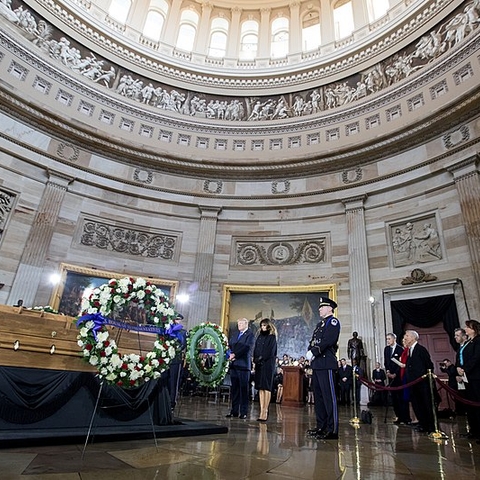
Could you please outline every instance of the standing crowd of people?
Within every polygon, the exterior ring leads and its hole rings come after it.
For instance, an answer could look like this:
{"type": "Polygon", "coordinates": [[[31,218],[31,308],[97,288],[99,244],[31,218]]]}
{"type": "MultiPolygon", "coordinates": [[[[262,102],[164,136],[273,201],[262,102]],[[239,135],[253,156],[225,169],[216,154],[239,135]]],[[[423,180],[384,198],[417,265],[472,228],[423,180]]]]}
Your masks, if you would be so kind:
{"type": "MultiPolygon", "coordinates": [[[[249,321],[245,317],[237,320],[238,331],[229,339],[229,364],[231,409],[225,417],[247,419],[252,395],[252,379],[258,393],[259,411],[257,422],[267,422],[270,402],[280,403],[283,395],[283,366],[298,365],[302,367],[305,375],[305,402],[314,404],[316,426],[306,432],[309,436],[323,440],[334,440],[338,438],[338,405],[350,405],[354,401],[359,405],[361,381],[366,376],[362,362],[366,359],[361,339],[355,331],[347,346],[348,362],[346,358],[337,359],[340,323],[334,314],[337,305],[332,299],[323,297],[319,301],[320,322],[316,326],[309,342],[306,356],[297,361],[285,354],[281,359],[277,357],[277,332],[273,321],[268,318],[262,319],[256,336],[249,328],[249,321]]],[[[413,330],[405,330],[400,346],[394,333],[387,333],[383,367],[377,361],[371,375],[373,389],[369,405],[392,407],[395,417],[394,424],[413,426],[417,431],[431,434],[438,430],[436,414],[440,398],[432,376],[434,365],[429,352],[419,341],[419,334],[413,330]]],[[[440,365],[441,371],[448,375],[448,386],[455,395],[455,412],[459,414],[466,413],[469,428],[463,435],[476,440],[480,444],[480,409],[477,405],[480,401],[480,323],[475,320],[467,320],[464,327],[455,329],[455,340],[458,345],[455,361],[445,358],[440,365]]],[[[178,377],[176,373],[172,377],[172,390],[178,389],[178,377]]],[[[176,395],[172,393],[172,409],[175,405],[176,395]]]]}

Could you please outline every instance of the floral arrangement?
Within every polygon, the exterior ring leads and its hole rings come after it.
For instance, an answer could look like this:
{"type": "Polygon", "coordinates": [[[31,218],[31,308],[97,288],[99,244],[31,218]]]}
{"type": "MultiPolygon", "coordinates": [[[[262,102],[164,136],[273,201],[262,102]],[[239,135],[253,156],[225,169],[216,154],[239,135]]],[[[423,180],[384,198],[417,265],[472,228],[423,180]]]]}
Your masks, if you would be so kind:
{"type": "Polygon", "coordinates": [[[41,311],[48,313],[58,314],[58,310],[55,309],[49,305],[45,305],[47,306],[35,306],[31,308],[29,308],[26,310],[41,311]]]}
{"type": "Polygon", "coordinates": [[[106,284],[94,289],[89,297],[82,300],[82,315],[76,323],[80,333],[77,337],[77,342],[82,351],[84,360],[97,368],[98,375],[109,384],[124,388],[132,388],[137,387],[150,380],[159,378],[162,372],[168,369],[180,348],[180,344],[171,328],[176,314],[167,297],[160,289],[141,278],[135,279],[129,277],[118,280],[113,278],[106,284]],[[107,328],[108,324],[119,325],[109,319],[108,315],[122,307],[126,307],[132,302],[144,308],[148,323],[160,326],[155,330],[158,334],[152,350],[144,355],[120,353],[115,341],[111,339],[107,328]]]}
{"type": "Polygon", "coordinates": [[[200,385],[211,387],[218,385],[222,382],[228,372],[229,366],[227,359],[228,343],[228,339],[217,324],[208,322],[199,324],[190,330],[187,340],[187,360],[190,372],[196,378],[200,385]],[[204,355],[209,355],[213,362],[210,366],[204,366],[204,355]],[[212,344],[212,348],[203,348],[208,343],[212,344]]]}
{"type": "Polygon", "coordinates": [[[144,308],[146,315],[146,322],[152,324],[164,326],[168,324],[172,324],[176,314],[165,293],[154,285],[142,278],[135,279],[130,277],[126,277],[121,279],[111,279],[108,283],[94,289],[88,298],[84,297],[82,300],[81,311],[88,314],[99,313],[104,316],[108,316],[113,312],[127,306],[131,302],[135,303],[140,307],[144,308]]]}

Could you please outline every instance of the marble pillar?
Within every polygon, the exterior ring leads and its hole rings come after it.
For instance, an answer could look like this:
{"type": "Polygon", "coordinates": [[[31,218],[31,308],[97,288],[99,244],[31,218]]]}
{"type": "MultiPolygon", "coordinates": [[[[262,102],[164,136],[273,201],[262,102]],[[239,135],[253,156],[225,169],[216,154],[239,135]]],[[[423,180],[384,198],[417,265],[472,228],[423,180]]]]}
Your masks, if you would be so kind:
{"type": "Polygon", "coordinates": [[[37,211],[30,229],[15,278],[8,299],[8,304],[16,304],[17,300],[22,299],[25,307],[33,307],[36,294],[41,281],[46,281],[42,276],[43,270],[62,203],[69,185],[73,178],[49,172],[49,176],[37,211]]]}

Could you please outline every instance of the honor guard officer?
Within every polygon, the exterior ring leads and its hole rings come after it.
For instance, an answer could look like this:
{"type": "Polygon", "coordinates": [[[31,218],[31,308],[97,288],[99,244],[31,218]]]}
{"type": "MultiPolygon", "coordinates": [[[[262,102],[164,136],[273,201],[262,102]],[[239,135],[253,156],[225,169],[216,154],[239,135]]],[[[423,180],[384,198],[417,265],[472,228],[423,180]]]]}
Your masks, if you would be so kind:
{"type": "Polygon", "coordinates": [[[307,433],[317,439],[327,440],[338,439],[338,409],[334,376],[338,366],[338,361],[336,355],[340,330],[340,321],[332,314],[337,305],[332,299],[322,297],[319,303],[320,322],[316,326],[309,344],[307,357],[310,361],[312,370],[312,385],[314,396],[314,406],[316,418],[316,428],[308,431],[307,433]]]}

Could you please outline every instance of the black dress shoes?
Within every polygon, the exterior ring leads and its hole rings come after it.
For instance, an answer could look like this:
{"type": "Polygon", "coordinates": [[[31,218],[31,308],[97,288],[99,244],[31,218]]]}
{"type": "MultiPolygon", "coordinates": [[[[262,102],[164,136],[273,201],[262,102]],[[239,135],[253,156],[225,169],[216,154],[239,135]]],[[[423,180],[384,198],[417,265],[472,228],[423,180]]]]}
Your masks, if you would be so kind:
{"type": "Polygon", "coordinates": [[[314,436],[322,434],[326,433],[325,432],[325,430],[318,428],[313,428],[315,429],[311,429],[307,430],[306,434],[310,436],[314,436]]]}
{"type": "Polygon", "coordinates": [[[237,418],[243,419],[247,419],[247,415],[243,414],[245,415],[241,415],[237,418]]]}
{"type": "Polygon", "coordinates": [[[315,435],[315,438],[319,440],[337,440],[338,438],[338,434],[333,432],[325,432],[327,433],[319,434],[315,435]]]}
{"type": "Polygon", "coordinates": [[[226,418],[236,418],[240,415],[236,414],[230,413],[226,415],[226,418]]]}

